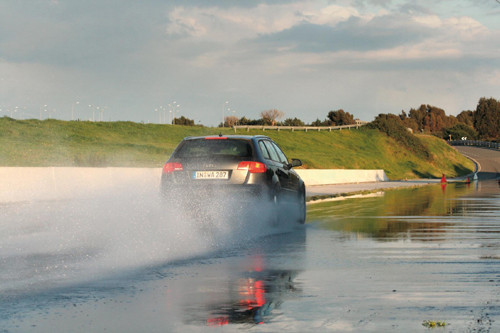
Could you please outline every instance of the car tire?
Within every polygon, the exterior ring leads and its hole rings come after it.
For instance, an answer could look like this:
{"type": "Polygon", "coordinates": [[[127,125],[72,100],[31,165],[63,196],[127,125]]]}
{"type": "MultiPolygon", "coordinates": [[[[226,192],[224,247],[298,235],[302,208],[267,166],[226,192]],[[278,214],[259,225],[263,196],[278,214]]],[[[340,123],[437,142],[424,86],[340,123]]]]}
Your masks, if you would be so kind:
{"type": "Polygon", "coordinates": [[[299,192],[297,206],[297,220],[299,224],[304,224],[306,219],[306,203],[305,190],[303,187],[299,192]]]}

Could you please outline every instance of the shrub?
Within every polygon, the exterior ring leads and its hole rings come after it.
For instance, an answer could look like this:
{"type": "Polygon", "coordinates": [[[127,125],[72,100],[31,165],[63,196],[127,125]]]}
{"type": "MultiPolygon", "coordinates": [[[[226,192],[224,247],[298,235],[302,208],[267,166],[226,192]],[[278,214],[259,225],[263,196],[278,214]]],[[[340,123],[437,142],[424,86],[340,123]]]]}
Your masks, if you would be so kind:
{"type": "Polygon", "coordinates": [[[296,118],[288,118],[283,121],[283,125],[286,126],[305,126],[305,123],[301,120],[295,117],[296,118]]]}
{"type": "Polygon", "coordinates": [[[444,128],[443,131],[443,139],[447,140],[449,140],[451,135],[451,140],[459,140],[463,137],[467,137],[470,140],[474,140],[476,139],[478,135],[476,131],[471,127],[463,123],[461,123],[449,128],[444,128]]]}
{"type": "Polygon", "coordinates": [[[400,117],[392,114],[379,114],[374,121],[368,124],[368,128],[375,128],[385,133],[390,137],[400,143],[411,151],[416,155],[427,160],[431,160],[431,154],[427,147],[414,135],[410,131],[404,124],[400,117]]]}

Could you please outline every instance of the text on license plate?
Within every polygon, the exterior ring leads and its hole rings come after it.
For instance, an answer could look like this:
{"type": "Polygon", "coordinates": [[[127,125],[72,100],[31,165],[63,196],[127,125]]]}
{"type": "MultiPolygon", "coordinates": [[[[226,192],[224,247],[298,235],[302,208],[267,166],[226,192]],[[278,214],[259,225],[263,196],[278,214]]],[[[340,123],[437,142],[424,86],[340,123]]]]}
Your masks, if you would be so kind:
{"type": "Polygon", "coordinates": [[[229,175],[228,171],[195,171],[193,174],[193,178],[196,179],[228,179],[229,175]]]}

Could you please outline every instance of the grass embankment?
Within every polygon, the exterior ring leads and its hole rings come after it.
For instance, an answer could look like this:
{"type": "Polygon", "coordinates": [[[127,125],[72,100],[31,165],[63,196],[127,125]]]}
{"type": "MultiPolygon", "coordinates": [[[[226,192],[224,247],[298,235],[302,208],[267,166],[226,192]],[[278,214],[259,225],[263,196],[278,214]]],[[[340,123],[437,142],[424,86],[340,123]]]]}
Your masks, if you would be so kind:
{"type": "MultiPolygon", "coordinates": [[[[126,122],[95,122],[44,120],[15,120],[5,117],[0,119],[0,166],[107,166],[136,167],[160,167],[168,157],[181,139],[187,136],[215,134],[234,134],[234,130],[225,128],[192,127],[126,122]]],[[[440,139],[430,136],[418,136],[431,151],[432,157],[429,161],[420,159],[387,136],[375,129],[362,128],[357,130],[352,130],[312,132],[268,131],[253,130],[249,132],[240,129],[237,134],[264,134],[277,141],[289,157],[300,158],[306,168],[343,169],[384,169],[390,179],[441,177],[442,173],[452,177],[466,174],[473,169],[473,164],[440,139]]]]}

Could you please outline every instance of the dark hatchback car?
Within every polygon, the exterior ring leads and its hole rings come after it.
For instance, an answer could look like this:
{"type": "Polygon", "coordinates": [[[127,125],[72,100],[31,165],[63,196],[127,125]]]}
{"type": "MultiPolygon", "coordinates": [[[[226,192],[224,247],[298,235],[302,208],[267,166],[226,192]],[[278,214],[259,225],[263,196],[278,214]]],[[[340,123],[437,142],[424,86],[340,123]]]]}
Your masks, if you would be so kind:
{"type": "Polygon", "coordinates": [[[161,179],[161,192],[165,198],[175,200],[180,195],[190,202],[213,199],[222,193],[225,198],[238,199],[244,202],[258,202],[263,205],[270,204],[270,219],[276,223],[287,217],[304,224],[306,215],[305,194],[305,184],[293,168],[302,165],[301,161],[294,158],[290,162],[277,144],[267,136],[242,136],[232,135],[220,136],[187,137],[179,144],[163,167],[161,179]]]}

